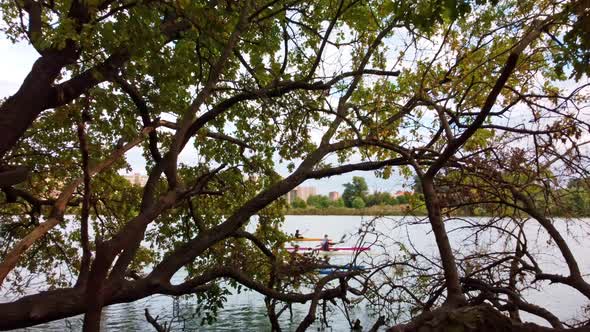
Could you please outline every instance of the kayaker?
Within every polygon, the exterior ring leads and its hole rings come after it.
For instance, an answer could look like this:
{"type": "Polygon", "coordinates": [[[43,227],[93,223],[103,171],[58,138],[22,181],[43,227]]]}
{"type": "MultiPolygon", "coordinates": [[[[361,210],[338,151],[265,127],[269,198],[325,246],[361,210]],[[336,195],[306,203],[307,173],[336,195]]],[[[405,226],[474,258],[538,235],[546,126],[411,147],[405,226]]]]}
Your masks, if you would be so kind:
{"type": "Polygon", "coordinates": [[[300,233],[298,229],[297,229],[294,236],[296,239],[300,239],[304,237],[300,234],[300,233]]]}
{"type": "Polygon", "coordinates": [[[326,233],[321,241],[321,250],[324,251],[329,251],[330,247],[330,242],[326,233]]]}

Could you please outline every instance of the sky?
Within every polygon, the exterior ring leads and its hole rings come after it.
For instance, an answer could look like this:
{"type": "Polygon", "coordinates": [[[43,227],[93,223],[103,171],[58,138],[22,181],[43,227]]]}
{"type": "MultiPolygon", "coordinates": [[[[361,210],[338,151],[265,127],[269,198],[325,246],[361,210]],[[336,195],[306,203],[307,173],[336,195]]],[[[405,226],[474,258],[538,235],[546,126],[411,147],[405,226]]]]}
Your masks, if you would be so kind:
{"type": "MultiPolygon", "coordinates": [[[[15,44],[8,40],[4,35],[0,34],[0,98],[5,98],[15,93],[30,70],[34,62],[38,58],[38,54],[31,46],[26,43],[22,42],[15,44]]],[[[393,192],[404,189],[404,179],[400,176],[396,174],[385,180],[377,177],[371,172],[353,172],[347,174],[319,180],[308,180],[302,185],[316,187],[319,194],[327,194],[332,191],[343,192],[343,184],[351,182],[353,176],[363,176],[367,181],[370,191],[384,191],[393,192]]],[[[134,148],[125,155],[132,168],[132,173],[136,173],[145,174],[145,161],[139,148],[134,148]]],[[[190,164],[194,159],[194,151],[191,147],[184,150],[179,157],[180,162],[190,164]]],[[[277,172],[284,176],[288,175],[288,171],[284,165],[277,165],[277,172]]]]}

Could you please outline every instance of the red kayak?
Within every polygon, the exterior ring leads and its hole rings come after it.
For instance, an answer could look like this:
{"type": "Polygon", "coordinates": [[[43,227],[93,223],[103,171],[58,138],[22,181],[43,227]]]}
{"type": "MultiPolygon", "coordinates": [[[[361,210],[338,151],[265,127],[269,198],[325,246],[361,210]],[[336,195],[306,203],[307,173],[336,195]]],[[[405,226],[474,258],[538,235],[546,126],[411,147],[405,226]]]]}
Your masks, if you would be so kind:
{"type": "MultiPolygon", "coordinates": [[[[331,247],[328,251],[365,251],[370,250],[370,247],[331,247]]],[[[286,249],[290,251],[297,251],[295,250],[306,251],[314,250],[319,251],[327,251],[320,248],[308,247],[287,247],[286,249]]]]}

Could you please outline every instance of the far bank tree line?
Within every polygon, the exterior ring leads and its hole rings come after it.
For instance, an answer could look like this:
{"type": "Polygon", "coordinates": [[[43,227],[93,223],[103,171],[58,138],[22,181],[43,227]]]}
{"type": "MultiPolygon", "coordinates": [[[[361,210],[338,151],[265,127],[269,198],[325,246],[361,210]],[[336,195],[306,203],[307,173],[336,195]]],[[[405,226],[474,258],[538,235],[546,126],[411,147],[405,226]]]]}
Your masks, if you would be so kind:
{"type": "MultiPolygon", "coordinates": [[[[318,209],[339,208],[347,208],[360,209],[374,207],[397,207],[396,211],[388,212],[397,212],[410,209],[417,213],[425,213],[424,198],[419,179],[414,177],[413,192],[406,192],[402,195],[395,196],[387,192],[375,191],[370,195],[368,186],[364,177],[355,176],[350,183],[344,184],[344,191],[341,198],[334,200],[325,195],[312,195],[305,201],[300,198],[296,198],[291,202],[290,207],[296,209],[303,209],[314,208],[318,209]]],[[[544,204],[547,212],[555,216],[578,217],[590,217],[590,184],[581,179],[572,179],[562,188],[553,190],[551,204],[544,204]]],[[[473,205],[467,203],[474,193],[466,192],[464,188],[457,190],[457,186],[452,185],[452,181],[446,180],[441,181],[441,199],[447,207],[446,212],[458,215],[481,216],[494,215],[494,210],[498,208],[498,204],[485,204],[473,205]]],[[[539,203],[544,199],[540,192],[538,197],[531,197],[539,203]]]]}
{"type": "Polygon", "coordinates": [[[291,208],[296,208],[300,209],[311,208],[323,209],[332,207],[343,208],[350,208],[361,209],[366,207],[379,206],[395,206],[399,205],[406,206],[414,199],[420,199],[414,193],[405,193],[399,196],[394,196],[387,192],[375,191],[369,194],[368,186],[364,177],[354,176],[351,182],[344,184],[344,190],[341,198],[332,201],[327,195],[312,195],[308,197],[306,201],[298,197],[291,202],[291,208]]]}

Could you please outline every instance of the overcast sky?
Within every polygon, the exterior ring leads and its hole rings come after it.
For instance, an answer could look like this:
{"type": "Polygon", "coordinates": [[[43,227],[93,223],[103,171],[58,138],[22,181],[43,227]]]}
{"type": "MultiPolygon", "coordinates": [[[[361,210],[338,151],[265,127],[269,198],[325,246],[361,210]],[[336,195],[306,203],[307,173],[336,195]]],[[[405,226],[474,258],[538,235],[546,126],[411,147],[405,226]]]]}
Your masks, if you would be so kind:
{"type": "MultiPolygon", "coordinates": [[[[29,45],[25,43],[12,44],[4,35],[0,35],[0,74],[0,98],[5,98],[15,93],[31,68],[38,55],[34,49],[29,45]]],[[[320,194],[326,194],[331,191],[343,192],[342,184],[350,182],[353,176],[362,176],[366,178],[370,191],[396,191],[402,189],[404,179],[398,175],[393,175],[390,179],[386,180],[378,178],[371,172],[354,172],[348,174],[320,180],[309,180],[303,184],[306,185],[315,186],[320,194]]],[[[133,169],[134,172],[145,174],[145,162],[139,149],[134,149],[128,152],[126,156],[133,169]]],[[[184,153],[180,156],[180,161],[189,164],[194,155],[190,149],[185,149],[184,153]]],[[[287,168],[279,165],[276,170],[283,175],[288,175],[287,168]]]]}

